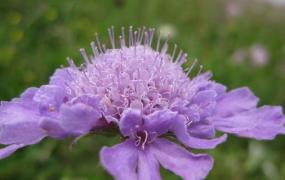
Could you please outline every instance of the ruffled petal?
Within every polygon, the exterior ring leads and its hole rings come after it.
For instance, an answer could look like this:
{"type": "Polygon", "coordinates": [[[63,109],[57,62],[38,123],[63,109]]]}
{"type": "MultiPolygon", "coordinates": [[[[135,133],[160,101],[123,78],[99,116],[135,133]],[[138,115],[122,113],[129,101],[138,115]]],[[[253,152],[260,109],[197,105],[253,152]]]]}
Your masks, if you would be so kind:
{"type": "Polygon", "coordinates": [[[215,137],[216,132],[215,127],[212,123],[213,122],[206,121],[208,120],[204,120],[202,121],[191,123],[192,124],[188,127],[188,131],[190,135],[191,136],[204,139],[210,139],[215,137]]]}
{"type": "Polygon", "coordinates": [[[248,88],[244,87],[245,88],[241,88],[235,89],[227,93],[226,93],[218,98],[217,103],[214,114],[215,116],[224,117],[228,116],[253,108],[255,108],[258,102],[258,99],[248,88]]]}
{"type": "Polygon", "coordinates": [[[263,107],[256,109],[255,108],[251,110],[242,112],[228,117],[223,118],[219,117],[214,117],[213,121],[216,128],[221,131],[235,134],[239,136],[258,139],[259,140],[269,140],[274,139],[276,135],[280,134],[284,134],[285,128],[285,118],[282,112],[282,107],[267,106],[263,106],[263,107]]]}
{"type": "Polygon", "coordinates": [[[200,116],[200,117],[202,120],[207,117],[211,115],[212,115],[213,112],[216,105],[216,98],[217,94],[216,91],[212,90],[202,90],[204,91],[199,91],[192,99],[191,104],[194,104],[198,106],[200,108],[198,108],[200,116]]]}
{"type": "Polygon", "coordinates": [[[32,144],[36,143],[42,139],[45,135],[43,130],[39,127],[39,117],[37,114],[37,112],[33,111],[18,103],[10,102],[11,103],[6,103],[0,107],[0,144],[7,144],[5,145],[14,144],[32,144]]]}
{"type": "Polygon", "coordinates": [[[141,151],[139,152],[138,163],[138,179],[141,180],[160,180],[161,178],[159,168],[159,163],[151,152],[152,151],[147,150],[145,151],[141,151]]]}
{"type": "Polygon", "coordinates": [[[132,134],[136,128],[140,127],[142,124],[142,115],[140,110],[136,109],[126,109],[122,114],[122,116],[119,122],[119,126],[120,130],[123,135],[128,136],[132,134]]]}
{"type": "Polygon", "coordinates": [[[67,83],[72,81],[73,79],[69,71],[75,71],[71,68],[60,68],[62,69],[57,69],[54,74],[50,77],[50,81],[49,83],[54,85],[65,86],[66,84],[67,83]]]}
{"type": "Polygon", "coordinates": [[[62,139],[67,137],[68,135],[68,134],[62,127],[59,120],[58,119],[48,118],[50,117],[45,117],[41,119],[40,123],[40,127],[44,130],[45,130],[46,134],[51,137],[58,139],[62,139]]]}
{"type": "Polygon", "coordinates": [[[134,145],[132,141],[128,140],[120,144],[110,147],[103,147],[101,151],[100,152],[100,157],[101,163],[106,170],[117,180],[135,180],[138,178],[137,175],[137,170],[136,172],[138,161],[138,152],[134,145]]]}
{"type": "Polygon", "coordinates": [[[217,138],[208,139],[204,139],[196,137],[191,136],[188,131],[187,127],[185,124],[184,116],[180,115],[176,117],[175,125],[172,130],[178,140],[185,145],[193,148],[200,149],[212,149],[216,147],[217,145],[222,143],[226,141],[227,137],[227,135],[226,134],[221,136],[217,138]]]}
{"type": "Polygon", "coordinates": [[[51,85],[44,85],[42,86],[41,86],[35,95],[33,99],[34,101],[38,102],[40,106],[40,110],[42,114],[49,115],[52,113],[58,112],[61,104],[68,101],[68,97],[66,91],[61,87],[63,86],[51,85]]]}
{"type": "Polygon", "coordinates": [[[159,139],[157,139],[153,144],[151,147],[151,150],[154,155],[159,162],[164,168],[169,170],[186,180],[199,180],[204,179],[212,168],[213,164],[213,159],[208,155],[200,154],[202,155],[195,155],[182,148],[175,144],[167,140],[159,139]]]}
{"type": "Polygon", "coordinates": [[[95,128],[101,115],[99,111],[90,106],[86,105],[82,103],[78,103],[73,105],[69,105],[63,104],[60,109],[59,119],[61,122],[61,127],[63,127],[66,132],[76,136],[85,134],[87,133],[94,128],[95,128]]]}
{"type": "Polygon", "coordinates": [[[175,122],[175,119],[177,115],[178,114],[169,110],[162,110],[153,113],[147,116],[144,120],[144,127],[145,127],[147,131],[157,133],[157,135],[161,135],[169,131],[172,126],[175,122]]]}
{"type": "Polygon", "coordinates": [[[8,146],[4,148],[1,148],[0,151],[0,160],[5,158],[9,156],[14,153],[14,152],[20,148],[24,147],[26,145],[22,144],[13,144],[8,146]]]}
{"type": "Polygon", "coordinates": [[[35,94],[37,93],[38,89],[39,88],[32,87],[27,89],[20,95],[20,98],[23,100],[32,100],[35,94]]]}
{"type": "Polygon", "coordinates": [[[36,93],[37,93],[38,89],[39,88],[30,87],[32,88],[28,88],[20,95],[21,96],[13,99],[11,100],[13,101],[8,102],[4,103],[6,102],[3,103],[4,105],[9,103],[13,103],[17,104],[17,103],[26,108],[33,110],[37,110],[38,108],[39,107],[37,102],[33,101],[33,98],[36,93]]]}

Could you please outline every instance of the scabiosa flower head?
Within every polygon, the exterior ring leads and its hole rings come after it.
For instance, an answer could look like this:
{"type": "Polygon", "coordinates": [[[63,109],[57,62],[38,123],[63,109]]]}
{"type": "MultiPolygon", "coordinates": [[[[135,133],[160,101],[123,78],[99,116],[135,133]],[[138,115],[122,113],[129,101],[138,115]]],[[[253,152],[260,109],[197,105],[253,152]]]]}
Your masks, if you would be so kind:
{"type": "Polygon", "coordinates": [[[61,139],[71,136],[78,138],[92,132],[116,130],[125,139],[121,143],[112,147],[103,147],[100,153],[101,162],[105,169],[117,179],[161,179],[159,172],[159,164],[172,172],[185,179],[202,179],[206,177],[213,165],[213,159],[207,154],[194,154],[177,144],[181,144],[187,147],[201,149],[212,149],[226,140],[226,134],[216,138],[216,131],[235,134],[239,136],[260,139],[272,139],[279,134],[284,133],[284,118],[281,108],[268,106],[257,108],[257,99],[248,88],[241,88],[227,92],[225,86],[210,80],[211,72],[200,73],[194,78],[187,78],[197,61],[194,61],[190,67],[184,70],[182,66],[186,61],[187,55],[181,51],[176,55],[176,44],[171,55],[167,53],[168,46],[167,39],[161,46],[160,35],[153,49],[154,29],[141,28],[135,31],[130,26],[127,38],[123,27],[118,43],[115,39],[114,28],[108,30],[112,47],[108,49],[101,42],[96,34],[96,42],[91,42],[92,55],[88,56],[85,49],[79,49],[85,62],[79,67],[68,57],[69,66],[56,70],[49,83],[38,88],[28,88],[20,97],[8,102],[2,102],[0,109],[0,143],[8,146],[0,150],[0,158],[5,158],[20,148],[37,143],[47,136],[57,139],[61,139]],[[116,48],[117,43],[120,47],[116,48]]]}

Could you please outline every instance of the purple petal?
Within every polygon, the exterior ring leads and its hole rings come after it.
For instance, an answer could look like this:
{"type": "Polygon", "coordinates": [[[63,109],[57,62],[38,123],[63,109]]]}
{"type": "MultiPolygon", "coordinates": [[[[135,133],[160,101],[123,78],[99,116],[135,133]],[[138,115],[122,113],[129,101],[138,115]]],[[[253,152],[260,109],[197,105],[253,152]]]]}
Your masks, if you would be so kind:
{"type": "Polygon", "coordinates": [[[97,110],[90,106],[80,103],[78,103],[73,105],[69,105],[63,104],[60,109],[60,114],[58,119],[61,121],[61,125],[64,129],[67,132],[73,135],[82,135],[87,133],[94,128],[95,128],[101,115],[97,110]]]}
{"type": "Polygon", "coordinates": [[[68,133],[61,127],[60,122],[58,119],[48,118],[50,117],[45,117],[41,119],[40,123],[40,127],[44,130],[45,130],[47,135],[54,138],[58,139],[62,139],[67,137],[68,135],[68,133]]]}
{"type": "MultiPolygon", "coordinates": [[[[19,98],[14,98],[11,102],[15,103],[15,104],[17,103],[24,107],[29,109],[36,110],[38,109],[38,105],[39,105],[37,102],[33,101],[33,98],[36,93],[37,93],[38,89],[39,88],[32,88],[34,87],[26,89],[22,94],[21,94],[19,98]]],[[[7,104],[10,103],[9,101],[7,104]]]]}
{"type": "Polygon", "coordinates": [[[1,148],[0,151],[0,160],[5,158],[9,156],[14,153],[14,152],[20,148],[24,147],[26,145],[22,144],[13,144],[8,146],[4,148],[1,148]]]}
{"type": "Polygon", "coordinates": [[[100,105],[99,101],[100,101],[99,97],[92,94],[86,94],[79,96],[71,100],[71,102],[68,102],[71,104],[82,103],[86,105],[90,106],[98,110],[99,110],[100,105]]]}
{"type": "Polygon", "coordinates": [[[141,151],[139,152],[138,163],[138,179],[141,180],[160,180],[161,178],[159,168],[159,164],[155,157],[154,156],[149,150],[144,150],[146,151],[141,151]]]}
{"type": "Polygon", "coordinates": [[[244,87],[246,88],[241,88],[233,90],[221,96],[218,100],[215,111],[215,116],[224,117],[247,110],[252,109],[250,108],[255,108],[258,102],[258,99],[248,88],[244,87]]]}
{"type": "Polygon", "coordinates": [[[175,123],[175,119],[177,115],[178,114],[169,110],[160,110],[162,111],[158,111],[151,114],[146,117],[144,123],[144,127],[150,132],[155,132],[158,134],[156,135],[161,135],[165,133],[170,130],[170,127],[175,123]]]}
{"type": "Polygon", "coordinates": [[[0,108],[0,143],[3,144],[9,145],[10,144],[32,144],[36,143],[42,139],[45,135],[43,130],[41,128],[40,130],[38,119],[39,121],[39,116],[33,111],[25,107],[18,103],[10,102],[11,103],[7,103],[0,108]]]}
{"type": "Polygon", "coordinates": [[[120,120],[119,123],[120,130],[123,135],[127,136],[131,135],[134,130],[142,125],[142,115],[140,110],[136,109],[128,109],[124,111],[120,120]]]}
{"type": "Polygon", "coordinates": [[[285,118],[282,112],[282,108],[280,107],[269,106],[265,106],[260,108],[242,112],[229,117],[222,118],[218,117],[214,117],[214,124],[217,129],[224,132],[231,133],[235,134],[239,136],[253,138],[261,140],[270,140],[275,138],[275,136],[281,133],[284,134],[285,130],[284,123],[285,125],[285,118]]]}
{"type": "Polygon", "coordinates": [[[44,113],[58,112],[60,105],[66,101],[67,101],[68,98],[66,92],[61,86],[51,85],[44,85],[42,86],[41,86],[35,95],[33,99],[35,101],[39,103],[41,108],[41,111],[44,113]]]}
{"type": "Polygon", "coordinates": [[[31,88],[26,89],[20,96],[20,98],[27,100],[28,98],[28,100],[32,100],[35,94],[37,93],[38,89],[38,88],[31,87],[31,88]]]}
{"type": "Polygon", "coordinates": [[[133,144],[133,142],[129,140],[126,141],[120,144],[110,147],[103,147],[101,151],[100,152],[100,157],[101,163],[106,170],[117,180],[136,180],[137,178],[137,172],[136,172],[138,161],[138,152],[133,144]]]}
{"type": "Polygon", "coordinates": [[[75,71],[71,68],[64,68],[60,69],[57,69],[53,75],[51,76],[50,81],[49,83],[54,85],[65,86],[65,84],[72,81],[73,79],[68,71],[75,71]]]}
{"type": "Polygon", "coordinates": [[[226,134],[217,138],[209,139],[204,139],[191,136],[188,131],[187,127],[184,122],[186,121],[182,115],[179,116],[177,116],[175,125],[172,131],[175,135],[179,141],[187,146],[194,148],[201,149],[212,149],[216,147],[217,145],[222,143],[226,141],[227,137],[227,135],[226,134]]]}
{"type": "Polygon", "coordinates": [[[188,131],[190,135],[191,136],[196,137],[204,139],[210,139],[215,137],[216,132],[215,127],[212,123],[213,122],[208,122],[207,120],[203,120],[195,123],[193,123],[188,127],[188,131]]]}
{"type": "Polygon", "coordinates": [[[193,98],[191,102],[191,104],[199,105],[198,106],[199,108],[200,118],[203,119],[211,115],[213,112],[216,105],[216,99],[217,93],[213,90],[205,90],[197,93],[193,98]]]}
{"type": "Polygon", "coordinates": [[[208,155],[200,154],[202,155],[195,155],[182,148],[175,144],[167,140],[159,139],[157,139],[151,147],[151,150],[153,154],[154,154],[156,158],[164,168],[169,170],[186,180],[198,180],[203,179],[207,176],[213,165],[213,161],[211,157],[208,155]]]}

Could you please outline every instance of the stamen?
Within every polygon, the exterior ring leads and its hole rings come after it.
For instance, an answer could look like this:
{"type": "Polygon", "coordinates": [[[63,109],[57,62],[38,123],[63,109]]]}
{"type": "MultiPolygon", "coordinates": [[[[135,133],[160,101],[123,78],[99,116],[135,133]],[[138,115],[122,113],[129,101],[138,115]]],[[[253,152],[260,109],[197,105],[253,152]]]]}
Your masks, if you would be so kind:
{"type": "Polygon", "coordinates": [[[177,57],[174,62],[175,63],[177,63],[181,56],[183,52],[181,49],[177,57]]]}
{"type": "Polygon", "coordinates": [[[145,137],[143,140],[142,145],[142,149],[144,150],[146,142],[147,142],[148,138],[148,133],[145,129],[144,131],[145,137]]]}
{"type": "Polygon", "coordinates": [[[141,146],[144,151],[145,147],[145,146],[149,139],[149,135],[147,131],[145,130],[141,131],[137,131],[134,136],[135,138],[135,145],[137,146],[141,146]]]}
{"type": "Polygon", "coordinates": [[[138,45],[137,44],[137,40],[138,38],[137,35],[138,37],[138,32],[136,31],[134,31],[134,46],[138,45]]]}
{"type": "Polygon", "coordinates": [[[148,29],[150,30],[148,31],[150,35],[149,46],[151,47],[154,35],[155,29],[156,28],[150,28],[152,29],[148,29]]]}
{"type": "Polygon", "coordinates": [[[102,44],[103,53],[107,52],[106,51],[106,45],[104,44],[102,44]]]}
{"type": "Polygon", "coordinates": [[[139,43],[140,45],[144,36],[145,30],[146,28],[143,26],[141,33],[139,37],[139,43]]]}
{"type": "Polygon", "coordinates": [[[99,39],[98,33],[96,32],[95,34],[97,45],[98,48],[100,53],[103,53],[100,40],[99,39]]]}
{"type": "Polygon", "coordinates": [[[138,28],[137,39],[136,38],[136,43],[139,44],[140,37],[142,32],[142,29],[140,28],[138,28]]]}
{"type": "Polygon", "coordinates": [[[161,54],[165,54],[167,52],[168,46],[169,34],[168,34],[164,44],[161,50],[161,54]]]}
{"type": "Polygon", "coordinates": [[[130,26],[129,29],[129,47],[133,45],[133,29],[132,28],[134,27],[130,26]]]}
{"type": "Polygon", "coordinates": [[[173,60],[176,52],[177,46],[177,44],[174,44],[174,48],[171,58],[173,62],[173,60]]]}
{"type": "Polygon", "coordinates": [[[186,62],[188,54],[187,53],[183,53],[179,59],[177,63],[177,64],[181,66],[182,65],[186,62]]]}
{"type": "Polygon", "coordinates": [[[203,69],[203,65],[200,65],[199,71],[198,71],[197,75],[199,75],[202,71],[203,69]]]}
{"type": "Polygon", "coordinates": [[[115,37],[113,36],[114,32],[113,33],[114,30],[113,25],[111,29],[109,27],[108,29],[109,39],[111,43],[113,49],[115,49],[115,37]]]}
{"type": "Polygon", "coordinates": [[[85,49],[84,48],[80,48],[80,51],[81,55],[83,58],[86,64],[90,64],[90,61],[87,54],[85,49]]]}
{"type": "Polygon", "coordinates": [[[193,69],[197,62],[197,59],[195,59],[193,63],[191,65],[189,69],[187,70],[186,75],[189,76],[189,75],[193,69]]]}
{"type": "Polygon", "coordinates": [[[156,49],[156,51],[159,51],[160,43],[161,38],[161,34],[159,30],[158,35],[158,39],[156,49]]]}
{"type": "Polygon", "coordinates": [[[148,35],[150,35],[146,32],[145,31],[144,38],[144,46],[148,45],[149,37],[148,35]]]}
{"type": "Polygon", "coordinates": [[[119,36],[120,42],[120,44],[121,48],[125,47],[125,39],[121,36],[119,36]]]}
{"type": "Polygon", "coordinates": [[[93,52],[94,58],[99,55],[98,48],[96,46],[94,41],[93,41],[90,43],[92,51],[93,52]]]}
{"type": "Polygon", "coordinates": [[[123,27],[121,27],[121,46],[123,43],[124,48],[126,46],[125,39],[125,28],[123,27]]]}
{"type": "Polygon", "coordinates": [[[114,49],[116,44],[115,41],[116,41],[115,37],[115,33],[114,26],[111,26],[111,30],[113,39],[114,47],[114,49]]]}
{"type": "Polygon", "coordinates": [[[76,68],[76,66],[73,60],[69,57],[66,58],[68,63],[70,67],[76,68]]]}

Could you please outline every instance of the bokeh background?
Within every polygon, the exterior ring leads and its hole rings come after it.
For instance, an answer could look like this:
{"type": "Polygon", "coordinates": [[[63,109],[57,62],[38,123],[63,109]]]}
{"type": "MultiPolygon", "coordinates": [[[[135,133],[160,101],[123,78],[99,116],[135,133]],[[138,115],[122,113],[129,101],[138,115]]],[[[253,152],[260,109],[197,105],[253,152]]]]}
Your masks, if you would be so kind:
{"type": "MultiPolygon", "coordinates": [[[[284,0],[172,0],[86,0],[82,1],[76,0],[63,1],[53,0],[42,1],[36,0],[0,0],[0,100],[9,100],[18,95],[27,87],[40,85],[48,82],[49,77],[59,65],[66,65],[66,56],[72,56],[78,64],[82,61],[78,49],[82,47],[89,47],[90,41],[94,39],[94,32],[98,32],[103,40],[107,40],[107,28],[112,25],[116,27],[132,25],[136,27],[141,26],[154,27],[160,30],[164,36],[169,31],[171,38],[171,43],[176,43],[184,50],[189,53],[190,59],[197,58],[204,67],[204,71],[211,70],[214,74],[214,79],[227,85],[229,89],[241,86],[248,86],[261,98],[260,105],[267,104],[280,104],[285,108],[285,4],[284,0]]],[[[0,179],[59,179],[63,180],[106,179],[112,179],[103,169],[98,162],[98,152],[103,145],[111,145],[119,141],[117,137],[109,138],[102,136],[89,136],[82,139],[70,149],[71,140],[59,142],[51,139],[47,139],[36,145],[20,150],[12,156],[0,162],[0,179]]],[[[209,153],[215,157],[215,165],[207,179],[232,180],[254,179],[258,180],[267,179],[285,179],[285,137],[278,137],[273,141],[261,142],[253,140],[241,139],[230,136],[227,142],[209,153]]],[[[163,177],[170,180],[179,178],[162,169],[163,177]]]]}

